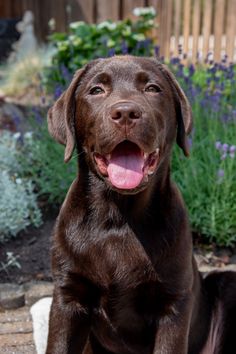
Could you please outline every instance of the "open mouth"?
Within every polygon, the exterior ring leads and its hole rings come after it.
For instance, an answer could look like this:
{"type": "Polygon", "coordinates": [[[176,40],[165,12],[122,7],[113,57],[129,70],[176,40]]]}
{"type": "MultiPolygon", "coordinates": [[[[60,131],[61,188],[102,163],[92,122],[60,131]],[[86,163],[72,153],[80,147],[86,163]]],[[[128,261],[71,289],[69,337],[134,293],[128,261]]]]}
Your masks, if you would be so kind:
{"type": "Polygon", "coordinates": [[[99,170],[102,175],[108,177],[111,184],[115,187],[119,189],[124,189],[128,190],[137,188],[143,181],[147,180],[148,176],[149,175],[153,174],[157,166],[159,159],[159,150],[158,148],[151,153],[146,153],[136,144],[132,142],[125,140],[117,145],[110,154],[104,156],[98,153],[94,153],[94,158],[96,162],[97,166],[99,170]]]}

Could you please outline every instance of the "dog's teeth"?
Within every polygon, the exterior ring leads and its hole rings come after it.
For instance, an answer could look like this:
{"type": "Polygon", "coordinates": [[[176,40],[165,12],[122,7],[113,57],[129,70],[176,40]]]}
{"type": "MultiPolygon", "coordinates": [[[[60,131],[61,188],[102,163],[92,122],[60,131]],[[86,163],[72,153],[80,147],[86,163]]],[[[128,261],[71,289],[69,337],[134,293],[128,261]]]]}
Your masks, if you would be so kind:
{"type": "Polygon", "coordinates": [[[154,172],[155,171],[148,171],[148,175],[152,175],[154,172]]]}

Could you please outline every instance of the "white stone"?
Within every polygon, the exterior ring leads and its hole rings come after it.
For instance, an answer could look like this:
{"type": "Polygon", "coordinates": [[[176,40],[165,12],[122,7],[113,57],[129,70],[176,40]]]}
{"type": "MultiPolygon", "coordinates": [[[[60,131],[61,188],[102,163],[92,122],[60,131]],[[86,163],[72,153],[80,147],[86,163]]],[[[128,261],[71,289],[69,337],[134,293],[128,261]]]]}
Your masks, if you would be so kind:
{"type": "Polygon", "coordinates": [[[52,297],[45,297],[47,298],[43,298],[38,301],[30,308],[30,312],[32,317],[33,325],[33,336],[36,348],[37,354],[45,354],[46,350],[48,334],[49,316],[52,301],[52,297]]]}

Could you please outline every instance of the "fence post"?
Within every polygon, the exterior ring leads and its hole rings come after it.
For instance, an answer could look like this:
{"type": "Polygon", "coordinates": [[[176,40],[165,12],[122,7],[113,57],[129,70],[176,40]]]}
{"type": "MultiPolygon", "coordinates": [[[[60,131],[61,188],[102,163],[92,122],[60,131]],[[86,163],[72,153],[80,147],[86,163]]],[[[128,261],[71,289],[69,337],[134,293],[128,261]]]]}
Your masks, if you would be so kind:
{"type": "Polygon", "coordinates": [[[119,9],[120,1],[118,0],[106,1],[108,0],[97,0],[97,4],[96,9],[97,7],[97,13],[96,22],[98,23],[110,19],[108,20],[118,21],[119,19],[119,9]]]}
{"type": "Polygon", "coordinates": [[[222,50],[222,39],[224,28],[224,22],[226,2],[225,0],[216,0],[215,6],[214,21],[214,60],[218,62],[221,60],[222,50]]]}
{"type": "Polygon", "coordinates": [[[201,8],[200,5],[200,0],[194,0],[193,13],[193,34],[192,51],[192,59],[194,63],[196,63],[198,59],[199,42],[200,28],[200,12],[201,8]]]}
{"type": "Polygon", "coordinates": [[[230,61],[233,61],[234,59],[235,46],[236,28],[236,0],[228,0],[227,20],[226,37],[226,54],[227,54],[230,61]]]}
{"type": "Polygon", "coordinates": [[[184,3],[184,15],[183,32],[184,41],[183,48],[183,54],[184,54],[188,55],[189,47],[190,26],[191,8],[191,0],[185,0],[184,3]]]}
{"type": "Polygon", "coordinates": [[[181,25],[181,0],[175,0],[174,5],[175,3],[174,12],[174,55],[177,56],[179,55],[179,41],[181,25]]]}
{"type": "Polygon", "coordinates": [[[204,3],[204,8],[203,27],[203,59],[205,60],[209,52],[209,42],[211,30],[212,18],[212,0],[206,0],[204,3]]]}

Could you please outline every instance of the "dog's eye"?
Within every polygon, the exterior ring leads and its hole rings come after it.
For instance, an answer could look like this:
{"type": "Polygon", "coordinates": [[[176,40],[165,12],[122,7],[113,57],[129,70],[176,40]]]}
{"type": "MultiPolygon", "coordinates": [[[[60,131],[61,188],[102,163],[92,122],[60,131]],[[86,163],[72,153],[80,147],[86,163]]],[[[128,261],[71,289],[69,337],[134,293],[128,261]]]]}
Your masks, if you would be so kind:
{"type": "Polygon", "coordinates": [[[89,94],[93,95],[97,95],[101,94],[105,92],[104,89],[99,86],[94,86],[96,87],[91,88],[89,92],[89,94]]]}
{"type": "Polygon", "coordinates": [[[146,86],[144,90],[146,92],[157,93],[161,92],[161,91],[160,87],[154,84],[149,84],[151,85],[146,86]]]}

